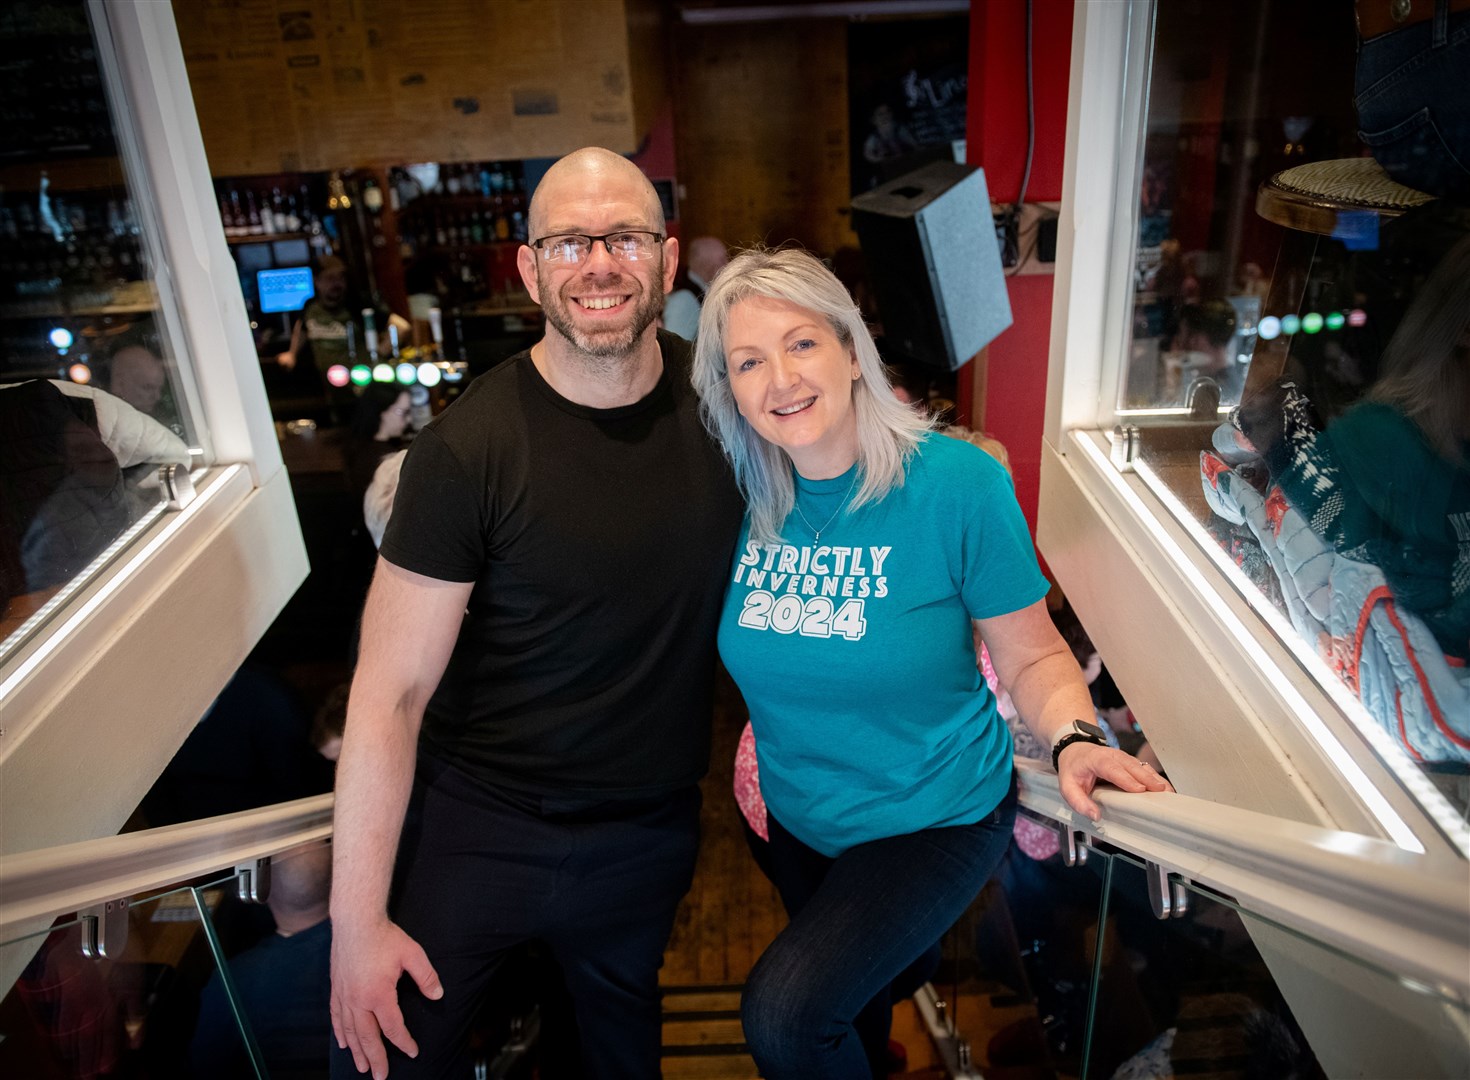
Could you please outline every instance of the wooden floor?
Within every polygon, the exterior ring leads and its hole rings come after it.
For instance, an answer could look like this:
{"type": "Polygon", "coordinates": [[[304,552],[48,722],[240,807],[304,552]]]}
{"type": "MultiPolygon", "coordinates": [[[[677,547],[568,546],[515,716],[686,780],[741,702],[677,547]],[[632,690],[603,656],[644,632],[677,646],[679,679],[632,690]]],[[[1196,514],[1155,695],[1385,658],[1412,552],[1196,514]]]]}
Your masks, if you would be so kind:
{"type": "Polygon", "coordinates": [[[739,993],[753,964],[787,921],[777,892],[755,864],[743,837],[740,816],[732,795],[733,765],[736,747],[746,716],[738,693],[722,674],[717,696],[710,774],[703,783],[702,839],[694,882],[678,913],[661,975],[664,992],[664,1080],[754,1080],[759,1074],[745,1050],[739,1019],[739,993]]]}

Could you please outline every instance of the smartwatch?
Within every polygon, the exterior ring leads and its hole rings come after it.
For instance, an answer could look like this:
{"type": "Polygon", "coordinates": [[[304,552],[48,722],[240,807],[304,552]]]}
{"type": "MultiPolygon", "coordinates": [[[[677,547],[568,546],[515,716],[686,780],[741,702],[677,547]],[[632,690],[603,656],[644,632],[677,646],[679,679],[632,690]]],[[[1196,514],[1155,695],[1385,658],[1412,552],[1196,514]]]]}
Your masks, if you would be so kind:
{"type": "Polygon", "coordinates": [[[1058,770],[1059,754],[1068,746],[1077,742],[1086,742],[1106,747],[1108,743],[1103,730],[1094,724],[1075,718],[1068,727],[1063,728],[1059,736],[1053,744],[1052,751],[1052,762],[1054,770],[1058,770]]]}

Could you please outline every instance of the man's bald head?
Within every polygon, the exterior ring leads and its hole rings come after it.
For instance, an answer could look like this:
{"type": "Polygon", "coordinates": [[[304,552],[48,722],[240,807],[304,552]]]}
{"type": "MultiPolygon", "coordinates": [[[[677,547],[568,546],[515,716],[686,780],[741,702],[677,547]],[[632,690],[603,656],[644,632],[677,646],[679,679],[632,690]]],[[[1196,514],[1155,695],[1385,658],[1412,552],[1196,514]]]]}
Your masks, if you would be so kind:
{"type": "Polygon", "coordinates": [[[690,243],[687,260],[689,270],[707,283],[711,282],[720,269],[729,261],[728,251],[724,242],[717,237],[703,236],[695,239],[690,243]]]}
{"type": "Polygon", "coordinates": [[[528,223],[531,239],[537,239],[559,229],[571,230],[580,224],[561,217],[568,202],[600,197],[630,199],[640,205],[646,215],[645,222],[627,222],[628,227],[641,226],[661,233],[666,229],[661,203],[651,183],[638,167],[619,154],[600,147],[585,147],[562,157],[549,168],[535,189],[529,207],[528,223]]]}

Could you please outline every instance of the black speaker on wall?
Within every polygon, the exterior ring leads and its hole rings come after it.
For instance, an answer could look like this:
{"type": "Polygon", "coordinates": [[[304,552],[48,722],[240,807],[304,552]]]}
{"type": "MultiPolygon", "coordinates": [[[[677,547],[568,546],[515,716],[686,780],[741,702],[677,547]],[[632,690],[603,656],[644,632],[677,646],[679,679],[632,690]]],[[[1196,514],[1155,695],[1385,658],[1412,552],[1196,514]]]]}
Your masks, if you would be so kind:
{"type": "Polygon", "coordinates": [[[983,170],[953,162],[935,162],[853,199],[853,217],[883,322],[885,352],[889,357],[957,370],[1013,322],[983,170]]]}

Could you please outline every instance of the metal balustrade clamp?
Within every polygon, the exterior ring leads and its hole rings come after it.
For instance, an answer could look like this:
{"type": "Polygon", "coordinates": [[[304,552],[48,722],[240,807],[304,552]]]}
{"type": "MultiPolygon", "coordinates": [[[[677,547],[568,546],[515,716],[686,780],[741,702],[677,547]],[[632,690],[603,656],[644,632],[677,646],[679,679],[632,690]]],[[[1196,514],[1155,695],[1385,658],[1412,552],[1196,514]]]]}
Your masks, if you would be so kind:
{"type": "Polygon", "coordinates": [[[248,903],[263,904],[267,902],[270,890],[270,879],[271,857],[265,856],[236,866],[235,870],[238,878],[238,895],[241,900],[248,903]]]}
{"type": "Polygon", "coordinates": [[[1086,865],[1091,844],[1091,838],[1089,834],[1075,829],[1063,822],[1056,822],[1061,838],[1061,855],[1064,866],[1074,867],[1086,865]]]}
{"type": "Polygon", "coordinates": [[[116,959],[121,956],[128,940],[128,898],[121,898],[80,911],[80,947],[83,955],[95,959],[107,958],[116,959]]]}
{"type": "Polygon", "coordinates": [[[160,467],[158,474],[159,487],[169,510],[181,510],[192,502],[196,496],[196,491],[187,465],[179,464],[166,464],[160,467]]]}
{"type": "Polygon", "coordinates": [[[1184,917],[1189,912],[1189,899],[1184,880],[1157,863],[1148,860],[1146,864],[1146,874],[1151,907],[1156,917],[1161,920],[1184,917]]]}

